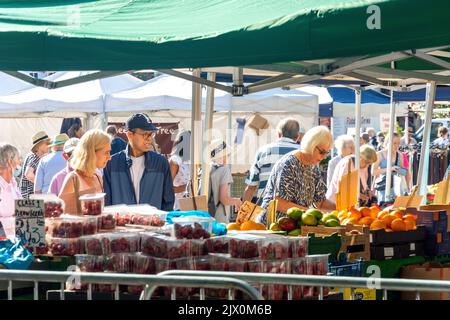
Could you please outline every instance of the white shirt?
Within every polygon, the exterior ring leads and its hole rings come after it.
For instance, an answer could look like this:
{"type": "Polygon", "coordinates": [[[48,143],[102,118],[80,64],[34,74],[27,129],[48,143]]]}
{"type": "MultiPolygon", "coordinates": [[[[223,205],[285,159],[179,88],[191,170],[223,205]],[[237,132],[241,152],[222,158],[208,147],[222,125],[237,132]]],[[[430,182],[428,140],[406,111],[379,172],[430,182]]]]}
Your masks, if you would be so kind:
{"type": "Polygon", "coordinates": [[[130,172],[135,191],[136,199],[137,203],[139,203],[140,189],[140,182],[144,172],[145,168],[145,156],[143,155],[141,156],[136,158],[136,157],[131,156],[132,161],[132,165],[130,168],[130,172]]]}

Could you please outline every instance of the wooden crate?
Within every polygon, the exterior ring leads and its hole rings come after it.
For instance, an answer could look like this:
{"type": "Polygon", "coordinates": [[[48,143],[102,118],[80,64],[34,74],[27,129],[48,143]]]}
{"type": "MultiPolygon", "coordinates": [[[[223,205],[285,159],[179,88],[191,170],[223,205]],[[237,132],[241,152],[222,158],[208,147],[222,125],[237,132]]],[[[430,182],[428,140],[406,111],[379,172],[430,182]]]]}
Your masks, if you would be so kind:
{"type": "Polygon", "coordinates": [[[340,252],[343,252],[347,254],[347,261],[354,261],[360,259],[367,261],[370,261],[370,231],[368,227],[356,225],[348,225],[344,226],[336,227],[314,226],[302,226],[302,235],[308,235],[309,233],[313,233],[317,236],[328,236],[337,233],[341,238],[341,247],[340,252]],[[349,234],[353,230],[357,230],[361,234],[349,234]]]}

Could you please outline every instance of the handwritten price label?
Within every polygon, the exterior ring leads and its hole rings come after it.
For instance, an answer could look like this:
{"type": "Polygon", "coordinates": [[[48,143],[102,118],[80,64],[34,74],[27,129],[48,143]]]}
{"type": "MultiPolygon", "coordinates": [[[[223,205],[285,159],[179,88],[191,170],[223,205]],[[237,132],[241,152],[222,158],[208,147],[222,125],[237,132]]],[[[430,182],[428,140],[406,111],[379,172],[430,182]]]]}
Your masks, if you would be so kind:
{"type": "Polygon", "coordinates": [[[44,206],[44,200],[16,200],[15,203],[16,232],[16,236],[21,237],[26,246],[35,247],[41,247],[45,246],[45,229],[44,206]]]}

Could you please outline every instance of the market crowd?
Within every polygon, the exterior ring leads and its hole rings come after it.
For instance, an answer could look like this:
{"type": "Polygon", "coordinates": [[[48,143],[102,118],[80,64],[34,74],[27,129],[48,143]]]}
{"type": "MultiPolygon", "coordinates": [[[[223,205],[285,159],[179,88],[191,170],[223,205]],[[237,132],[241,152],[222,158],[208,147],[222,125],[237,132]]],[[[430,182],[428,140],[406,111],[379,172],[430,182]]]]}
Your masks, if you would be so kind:
{"type": "MultiPolygon", "coordinates": [[[[17,148],[9,143],[0,143],[0,220],[6,232],[14,227],[14,203],[16,199],[28,198],[32,194],[53,194],[64,200],[66,213],[81,214],[79,197],[86,194],[105,193],[105,205],[128,204],[148,204],[165,211],[180,210],[179,199],[192,195],[190,159],[190,132],[182,130],[176,136],[170,158],[161,155],[154,139],[158,129],[145,113],[137,113],[128,118],[125,130],[128,143],[119,137],[116,126],[110,126],[104,131],[95,129],[85,132],[80,124],[75,124],[66,132],[50,138],[45,131],[38,132],[31,137],[32,146],[30,152],[22,159],[17,148]]],[[[334,140],[330,130],[324,126],[316,126],[304,132],[300,123],[292,118],[285,118],[277,125],[278,139],[259,149],[251,166],[246,181],[246,188],[241,198],[231,196],[232,175],[226,161],[231,150],[222,139],[212,141],[211,146],[210,191],[208,197],[208,205],[217,221],[227,223],[232,219],[232,210],[237,212],[244,201],[252,201],[266,210],[272,200],[278,198],[306,207],[314,207],[331,210],[335,208],[336,195],[342,177],[355,169],[355,136],[343,135],[334,140]],[[336,155],[327,162],[326,175],[320,165],[329,155],[333,147],[336,155]]],[[[369,127],[360,137],[360,204],[368,206],[390,200],[393,196],[407,193],[411,185],[408,156],[399,150],[401,145],[416,143],[408,130],[403,137],[395,133],[392,142],[392,168],[393,174],[391,195],[385,194],[389,140],[381,133],[369,127]]],[[[448,145],[448,128],[441,128],[435,144],[448,145]]],[[[259,217],[262,222],[266,222],[268,210],[259,217]]]]}

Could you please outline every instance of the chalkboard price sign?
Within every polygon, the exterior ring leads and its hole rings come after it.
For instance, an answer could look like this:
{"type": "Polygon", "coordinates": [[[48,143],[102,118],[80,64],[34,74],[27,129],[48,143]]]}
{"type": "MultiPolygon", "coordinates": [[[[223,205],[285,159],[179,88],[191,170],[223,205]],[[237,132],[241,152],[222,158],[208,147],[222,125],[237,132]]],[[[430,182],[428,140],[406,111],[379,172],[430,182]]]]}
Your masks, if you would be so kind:
{"type": "Polygon", "coordinates": [[[15,200],[16,235],[16,236],[21,238],[26,246],[35,247],[41,247],[45,246],[45,229],[44,206],[44,200],[31,200],[25,199],[23,200],[15,200]]]}

